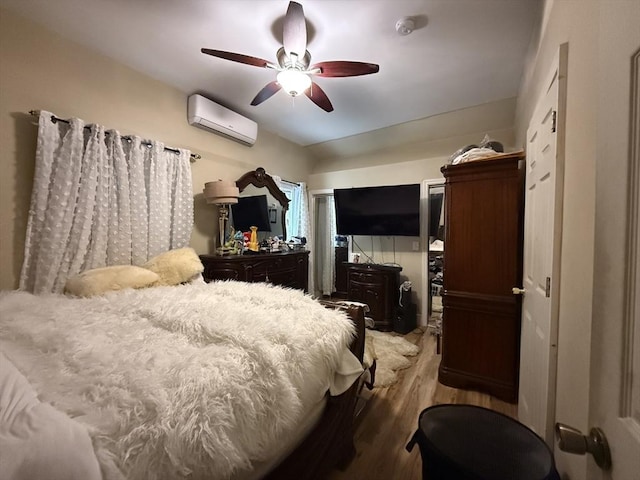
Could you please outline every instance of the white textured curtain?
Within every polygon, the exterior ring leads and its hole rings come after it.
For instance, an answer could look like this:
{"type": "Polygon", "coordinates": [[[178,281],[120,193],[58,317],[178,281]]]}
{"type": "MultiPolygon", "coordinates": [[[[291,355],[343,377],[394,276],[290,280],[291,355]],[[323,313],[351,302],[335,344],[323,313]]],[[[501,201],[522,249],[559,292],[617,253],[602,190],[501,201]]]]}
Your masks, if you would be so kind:
{"type": "Polygon", "coordinates": [[[308,238],[310,233],[310,219],[309,202],[306,182],[295,183],[283,180],[279,176],[271,175],[276,184],[285,194],[290,201],[288,208],[286,219],[287,233],[287,238],[298,237],[304,237],[308,238]]]}
{"type": "Polygon", "coordinates": [[[20,282],[21,289],[38,293],[62,291],[67,278],[87,269],[120,264],[141,264],[163,251],[188,245],[193,223],[193,202],[189,151],[180,149],[177,153],[164,150],[163,143],[144,141],[137,137],[123,137],[115,130],[106,131],[101,125],[92,125],[87,128],[82,120],[74,118],[69,123],[53,122],[51,113],[42,111],[40,115],[32,196],[26,235],[25,255],[20,282]]]}
{"type": "Polygon", "coordinates": [[[304,237],[308,238],[310,230],[310,217],[308,196],[307,187],[305,182],[300,182],[294,189],[294,197],[291,202],[293,209],[291,213],[292,215],[292,229],[290,236],[304,237]]]}
{"type": "Polygon", "coordinates": [[[322,264],[317,266],[321,270],[320,289],[323,295],[331,295],[335,290],[335,244],[334,246],[336,231],[335,206],[333,194],[323,197],[325,201],[323,221],[324,227],[322,230],[322,238],[319,246],[322,250],[321,256],[322,264]]]}

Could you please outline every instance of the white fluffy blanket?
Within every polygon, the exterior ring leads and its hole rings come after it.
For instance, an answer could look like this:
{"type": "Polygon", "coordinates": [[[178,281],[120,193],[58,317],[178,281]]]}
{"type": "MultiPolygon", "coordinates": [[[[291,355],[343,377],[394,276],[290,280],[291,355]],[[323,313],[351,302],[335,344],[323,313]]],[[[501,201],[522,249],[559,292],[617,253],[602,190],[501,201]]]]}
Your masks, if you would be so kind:
{"type": "Polygon", "coordinates": [[[50,295],[37,297],[23,292],[0,293],[0,341],[6,353],[35,387],[43,401],[47,401],[88,427],[105,478],[117,478],[120,472],[130,479],[206,478],[223,479],[251,467],[252,462],[266,459],[299,420],[304,395],[324,394],[341,354],[354,335],[354,326],[343,313],[325,308],[300,292],[263,284],[219,283],[127,290],[87,299],[50,295]]]}

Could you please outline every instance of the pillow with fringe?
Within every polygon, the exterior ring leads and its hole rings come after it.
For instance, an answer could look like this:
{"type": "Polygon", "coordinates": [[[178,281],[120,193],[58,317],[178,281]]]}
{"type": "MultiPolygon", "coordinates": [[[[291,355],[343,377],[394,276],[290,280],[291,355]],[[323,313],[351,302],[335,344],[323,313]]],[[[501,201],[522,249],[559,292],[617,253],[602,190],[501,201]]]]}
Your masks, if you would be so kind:
{"type": "Polygon", "coordinates": [[[88,297],[96,295],[100,295],[110,291],[121,290],[127,288],[142,288],[154,285],[159,281],[159,275],[154,272],[147,269],[136,266],[128,265],[117,265],[87,270],[68,279],[65,285],[65,293],[71,295],[83,297],[88,297]]]}
{"type": "Polygon", "coordinates": [[[158,274],[159,278],[155,285],[178,285],[184,283],[189,282],[202,273],[204,268],[199,258],[194,249],[187,247],[167,251],[152,258],[146,263],[142,267],[158,274]]]}

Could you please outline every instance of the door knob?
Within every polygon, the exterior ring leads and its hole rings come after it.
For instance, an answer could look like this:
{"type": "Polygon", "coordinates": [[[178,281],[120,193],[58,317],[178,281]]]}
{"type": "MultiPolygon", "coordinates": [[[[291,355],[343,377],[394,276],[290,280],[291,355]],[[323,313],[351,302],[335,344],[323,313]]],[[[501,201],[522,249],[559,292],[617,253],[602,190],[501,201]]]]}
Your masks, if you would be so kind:
{"type": "Polygon", "coordinates": [[[513,287],[512,289],[512,293],[515,295],[524,295],[525,291],[526,290],[518,287],[513,287]]]}
{"type": "Polygon", "coordinates": [[[593,456],[598,466],[605,471],[611,469],[611,456],[609,447],[604,432],[600,429],[595,427],[591,429],[588,436],[583,435],[581,431],[567,425],[560,423],[555,423],[555,430],[556,438],[558,442],[558,446],[562,451],[575,454],[582,455],[589,453],[593,456]]]}

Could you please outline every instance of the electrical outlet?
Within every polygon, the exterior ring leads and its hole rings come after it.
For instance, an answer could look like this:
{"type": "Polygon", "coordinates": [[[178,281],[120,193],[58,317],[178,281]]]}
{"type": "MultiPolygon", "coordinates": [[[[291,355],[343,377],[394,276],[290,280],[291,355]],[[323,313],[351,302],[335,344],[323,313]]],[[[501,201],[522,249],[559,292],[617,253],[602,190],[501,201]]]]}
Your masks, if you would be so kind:
{"type": "Polygon", "coordinates": [[[412,246],[412,250],[415,251],[419,251],[420,247],[419,245],[419,241],[413,241],[412,246]]]}

